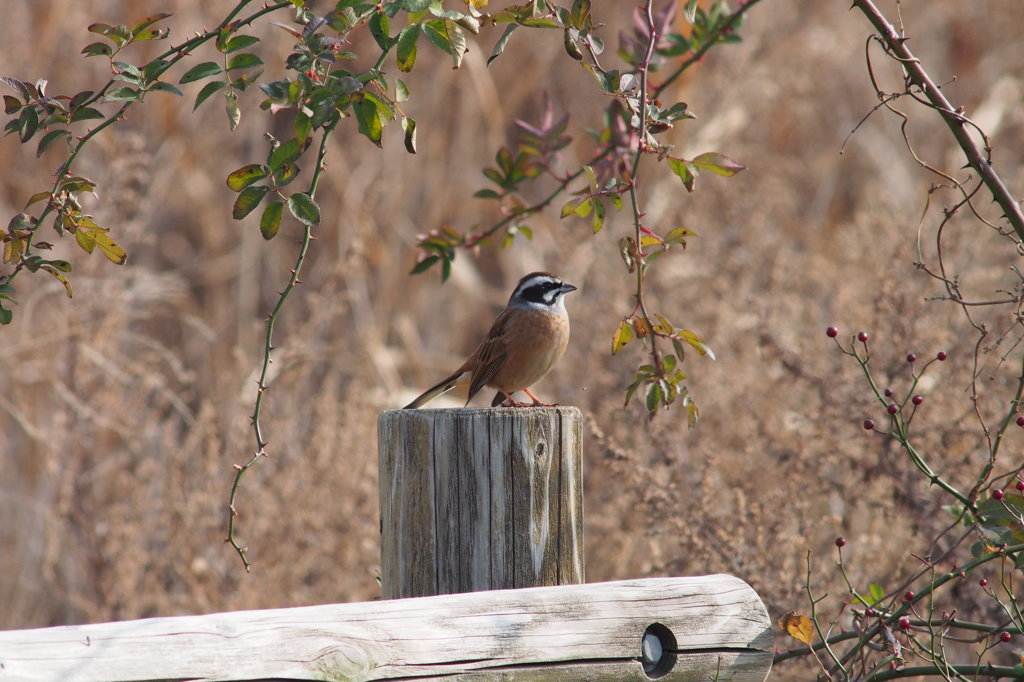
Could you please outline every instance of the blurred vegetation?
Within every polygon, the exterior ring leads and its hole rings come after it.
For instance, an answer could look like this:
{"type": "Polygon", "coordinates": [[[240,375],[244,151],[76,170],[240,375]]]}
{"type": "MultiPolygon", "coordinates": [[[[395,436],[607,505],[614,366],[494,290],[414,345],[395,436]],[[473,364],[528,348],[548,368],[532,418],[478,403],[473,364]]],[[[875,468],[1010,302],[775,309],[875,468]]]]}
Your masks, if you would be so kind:
{"type": "MultiPolygon", "coordinates": [[[[970,561],[969,546],[951,548],[949,500],[927,484],[894,442],[863,430],[864,419],[888,423],[858,368],[823,332],[837,324],[844,344],[861,328],[870,333],[874,380],[902,394],[913,382],[905,356],[949,353],[914,386],[926,401],[914,412],[915,443],[944,478],[968,489],[989,457],[977,423],[1005,413],[1020,374],[1014,315],[998,307],[978,307],[975,320],[1000,333],[974,361],[978,335],[941,287],[913,264],[931,260],[940,223],[958,280],[982,298],[1018,291],[1017,252],[963,211],[943,223],[942,208],[958,201],[906,153],[899,119],[880,111],[852,130],[877,103],[863,60],[869,25],[845,3],[798,0],[785,6],[767,0],[748,15],[741,43],[712,51],[665,92],[699,117],[662,134],[686,156],[719,149],[750,169],[725,183],[706,182],[691,196],[670,173],[649,173],[644,190],[645,221],[693,229],[686,252],[662,259],[645,286],[670,319],[702,333],[719,360],[699,359],[688,384],[701,401],[702,423],[687,432],[685,411],[672,408],[648,424],[644,405],[621,406],[639,345],[610,360],[613,333],[633,303],[634,280],[621,264],[617,241],[634,229],[625,213],[609,213],[605,227],[592,237],[592,220],[560,219],[557,206],[530,218],[533,238],[459,255],[444,286],[433,276],[410,276],[424,234],[449,226],[469,234],[493,222],[492,200],[472,198],[518,120],[540,121],[548,101],[577,127],[599,128],[606,97],[566,54],[561,34],[515,33],[503,57],[485,64],[500,27],[471,37],[459,71],[442,53],[423,51],[407,83],[416,96],[403,106],[417,122],[417,155],[408,155],[399,126],[384,129],[381,149],[354,133],[334,137],[317,197],[323,219],[296,293],[279,321],[263,416],[272,455],[246,475],[241,531],[255,569],[248,576],[223,540],[232,467],[253,455],[249,421],[262,352],[263,320],[288,278],[302,226],[284,221],[275,240],[265,244],[256,216],[234,222],[227,174],[266,154],[265,130],[286,138],[286,123],[256,110],[259,92],[240,92],[241,120],[231,133],[221,105],[198,107],[164,93],[96,140],[77,163],[101,189],[83,202],[131,256],[123,267],[57,242],[52,257],[75,260],[73,300],[58,280],[39,276],[20,298],[0,359],[0,599],[4,628],[370,599],[377,595],[376,414],[401,405],[457,363],[486,329],[521,273],[553,270],[581,288],[569,305],[574,335],[567,355],[543,385],[544,394],[586,413],[587,580],[729,572],[752,583],[775,616],[807,609],[806,583],[838,605],[849,586],[903,589],[893,582],[922,568],[917,556],[943,556],[942,572],[970,561]],[[842,574],[835,568],[837,535],[845,537],[842,574]]],[[[1001,174],[1009,187],[1024,188],[1024,51],[1017,40],[1024,8],[1012,0],[901,2],[914,50],[944,88],[990,134],[1001,174]]],[[[85,26],[173,11],[174,41],[215,24],[228,4],[149,0],[126,9],[122,2],[6,4],[0,72],[29,82],[45,77],[54,93],[108,80],[109,64],[77,55],[95,37],[85,26]]],[[[60,155],[7,137],[1,145],[0,213],[11,217],[48,182],[60,155]]],[[[938,117],[919,110],[909,131],[918,155],[954,174],[964,161],[938,117]]],[[[952,604],[978,621],[1006,622],[980,572],[948,588],[952,604]]],[[[633,2],[603,9],[605,42],[630,27],[633,2]]],[[[1024,429],[1007,430],[999,472],[1021,465],[1024,429]]],[[[265,55],[288,53],[295,38],[263,26],[265,55]]],[[[813,669],[806,662],[780,665],[772,679],[808,679],[813,669]]],[[[1002,665],[1018,662],[1019,636],[987,659],[1002,665]]],[[[588,161],[580,140],[561,151],[568,165],[588,161]]],[[[899,72],[879,67],[876,76],[899,91],[899,72]]],[[[998,223],[998,213],[982,200],[984,217],[998,223]]],[[[267,58],[267,79],[285,75],[267,58]]],[[[140,47],[150,59],[165,47],[140,47]]]]}

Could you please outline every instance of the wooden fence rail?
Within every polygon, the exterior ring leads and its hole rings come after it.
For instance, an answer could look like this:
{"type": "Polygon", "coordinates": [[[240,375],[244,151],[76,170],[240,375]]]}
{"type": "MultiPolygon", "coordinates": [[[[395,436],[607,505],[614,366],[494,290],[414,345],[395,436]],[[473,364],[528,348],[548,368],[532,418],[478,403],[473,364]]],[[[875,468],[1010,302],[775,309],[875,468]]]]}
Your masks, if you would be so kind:
{"type": "Polygon", "coordinates": [[[482,592],[357,603],[214,614],[0,632],[0,682],[117,682],[165,680],[401,680],[429,678],[433,680],[680,680],[688,682],[715,680],[764,681],[773,659],[771,625],[761,600],[745,582],[725,574],[704,577],[662,578],[482,592]]]}

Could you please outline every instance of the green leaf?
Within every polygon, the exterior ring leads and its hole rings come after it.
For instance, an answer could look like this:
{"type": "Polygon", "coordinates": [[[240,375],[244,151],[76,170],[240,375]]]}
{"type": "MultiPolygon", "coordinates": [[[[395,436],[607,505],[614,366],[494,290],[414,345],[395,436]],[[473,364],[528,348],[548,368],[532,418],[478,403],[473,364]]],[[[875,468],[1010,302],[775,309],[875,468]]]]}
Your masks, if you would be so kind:
{"type": "Polygon", "coordinates": [[[396,79],[396,92],[395,99],[396,103],[401,103],[407,101],[409,98],[409,90],[405,83],[400,79],[396,79]]]}
{"type": "Polygon", "coordinates": [[[64,130],[59,129],[50,131],[41,139],[37,148],[36,156],[39,157],[44,153],[46,149],[59,139],[63,138],[67,140],[71,138],[71,134],[64,130]]]}
{"type": "Polygon", "coordinates": [[[435,19],[422,23],[422,29],[424,34],[430,41],[433,44],[447,54],[452,55],[452,47],[444,19],[435,19]]]}
{"type": "Polygon", "coordinates": [[[407,152],[411,154],[416,154],[416,123],[414,119],[407,117],[403,117],[401,123],[403,131],[405,132],[404,142],[407,152]]]}
{"type": "Polygon", "coordinates": [[[81,54],[87,55],[87,57],[103,55],[104,56],[111,56],[113,53],[113,48],[108,43],[102,42],[94,42],[87,45],[81,50],[81,54]]]}
{"type": "Polygon", "coordinates": [[[26,102],[36,99],[39,95],[34,86],[30,84],[11,77],[3,76],[0,81],[5,84],[20,95],[26,102]]]}
{"type": "Polygon", "coordinates": [[[879,584],[869,584],[869,594],[872,600],[871,605],[880,603],[885,598],[885,591],[879,584]]]}
{"type": "Polygon", "coordinates": [[[226,53],[230,53],[242,49],[259,42],[259,38],[253,36],[243,35],[237,35],[228,40],[222,51],[226,53]]]}
{"type": "Polygon", "coordinates": [[[5,325],[10,324],[13,318],[13,312],[4,308],[0,305],[0,325],[5,325]]]}
{"type": "Polygon", "coordinates": [[[268,159],[268,165],[272,173],[277,171],[285,165],[293,162],[301,156],[302,152],[301,146],[296,138],[291,139],[282,143],[272,150],[268,159]]]}
{"type": "Polygon", "coordinates": [[[170,13],[157,13],[157,14],[145,17],[133,25],[130,30],[132,34],[134,34],[147,28],[153,24],[164,19],[168,18],[173,15],[170,13]]]}
{"type": "Polygon", "coordinates": [[[38,114],[35,107],[28,106],[23,109],[21,114],[18,119],[18,130],[20,139],[22,143],[26,142],[37,132],[39,123],[38,114]]]}
{"type": "Polygon", "coordinates": [[[662,387],[660,382],[654,381],[647,390],[646,399],[646,406],[652,417],[658,410],[663,397],[662,387]]]}
{"type": "Polygon", "coordinates": [[[678,159],[669,157],[668,162],[672,172],[681,178],[687,190],[692,192],[696,175],[695,170],[689,163],[682,159],[678,159]]]}
{"type": "Polygon", "coordinates": [[[456,23],[449,21],[447,23],[448,34],[451,46],[451,53],[453,60],[453,69],[459,69],[465,54],[468,48],[464,32],[456,23]]]}
{"type": "Polygon", "coordinates": [[[513,32],[518,26],[517,24],[510,24],[505,29],[501,36],[495,44],[487,61],[487,65],[494,61],[505,49],[513,32]]]}
{"type": "Polygon", "coordinates": [[[569,15],[569,24],[576,29],[583,29],[588,27],[591,23],[590,18],[591,4],[591,0],[575,0],[569,15]]]}
{"type": "Polygon", "coordinates": [[[378,114],[381,120],[382,124],[387,124],[394,120],[395,116],[395,111],[394,107],[388,100],[384,99],[369,91],[364,91],[364,96],[366,100],[373,102],[377,109],[378,114]]]}
{"type": "Polygon", "coordinates": [[[255,53],[242,53],[235,56],[229,60],[226,69],[227,71],[245,69],[263,65],[264,62],[255,53]]]}
{"type": "Polygon", "coordinates": [[[179,96],[183,96],[183,93],[175,86],[169,83],[156,81],[149,89],[151,91],[161,91],[170,93],[179,96]]]}
{"type": "Polygon", "coordinates": [[[241,220],[256,208],[269,191],[269,187],[265,186],[251,186],[245,188],[239,193],[233,205],[232,216],[235,220],[241,220]]]}
{"type": "Polygon", "coordinates": [[[3,99],[5,104],[4,114],[12,114],[19,110],[22,106],[21,101],[17,98],[10,95],[3,95],[3,99]]]}
{"type": "Polygon", "coordinates": [[[410,272],[413,275],[422,273],[439,261],[441,257],[437,255],[431,255],[418,262],[410,272]]]}
{"type": "Polygon", "coordinates": [[[399,70],[403,72],[408,72],[412,70],[415,63],[417,51],[417,42],[421,32],[421,26],[417,23],[408,25],[399,33],[397,41],[396,59],[399,70]]]}
{"type": "Polygon", "coordinates": [[[226,182],[227,186],[233,191],[238,192],[265,177],[269,174],[268,168],[261,164],[249,164],[234,171],[227,177],[226,182]]]}
{"type": "Polygon", "coordinates": [[[223,70],[221,66],[214,62],[205,62],[197,65],[186,72],[179,81],[179,84],[185,84],[222,73],[223,70]]]}
{"type": "Polygon", "coordinates": [[[320,211],[319,207],[307,194],[301,193],[295,193],[290,196],[288,200],[288,208],[294,217],[304,224],[312,226],[320,222],[320,211]]]}
{"type": "Polygon", "coordinates": [[[231,131],[235,130],[239,124],[241,116],[241,112],[237,102],[237,96],[234,92],[230,91],[225,94],[225,110],[229,120],[229,127],[231,131]]]}
{"type": "Polygon", "coordinates": [[[296,163],[286,163],[273,173],[274,184],[281,188],[291,183],[298,175],[300,168],[296,163]]]}
{"type": "Polygon", "coordinates": [[[566,29],[563,33],[563,42],[564,48],[569,57],[577,61],[582,61],[584,56],[576,42],[574,35],[579,33],[573,29],[566,29]]]}
{"type": "Polygon", "coordinates": [[[694,166],[705,169],[722,176],[730,177],[745,169],[745,166],[730,159],[722,154],[713,152],[707,152],[699,155],[690,162],[694,166]]]}
{"type": "Polygon", "coordinates": [[[375,103],[368,99],[364,99],[353,105],[353,110],[357,121],[359,133],[365,136],[378,146],[381,146],[382,131],[383,125],[380,119],[378,109],[375,103]]]}
{"type": "Polygon", "coordinates": [[[136,89],[125,86],[106,94],[105,100],[110,101],[141,101],[141,94],[136,89]]]}
{"type": "Polygon", "coordinates": [[[692,25],[695,21],[698,8],[698,0],[687,0],[687,3],[684,9],[684,17],[687,22],[692,25]]]}
{"type": "Polygon", "coordinates": [[[389,20],[386,14],[382,11],[378,11],[373,14],[368,24],[372,36],[380,48],[385,51],[389,49],[390,45],[389,28],[389,20]]]}
{"type": "Polygon", "coordinates": [[[83,107],[74,110],[70,118],[70,122],[73,123],[85,120],[97,119],[101,119],[105,118],[105,115],[97,109],[88,107],[83,107]]]}
{"type": "Polygon", "coordinates": [[[221,80],[212,81],[204,86],[197,95],[193,109],[195,111],[201,103],[220,90],[228,86],[228,82],[221,80]]]}
{"type": "Polygon", "coordinates": [[[277,234],[280,226],[284,205],[282,201],[273,201],[268,203],[263,212],[260,222],[260,230],[262,235],[265,240],[270,240],[277,234]]]}
{"type": "Polygon", "coordinates": [[[30,196],[25,206],[27,208],[32,205],[40,201],[45,200],[49,200],[52,195],[49,191],[44,191],[42,192],[38,192],[30,196]]]}
{"type": "Polygon", "coordinates": [[[135,84],[140,84],[143,79],[143,72],[135,65],[127,62],[119,61],[115,61],[111,64],[116,70],[116,77],[119,76],[121,80],[135,84]]]}
{"type": "Polygon", "coordinates": [[[296,115],[295,120],[295,128],[296,138],[301,146],[306,144],[312,132],[312,122],[311,118],[300,110],[296,115]]]}
{"type": "Polygon", "coordinates": [[[596,198],[592,200],[594,212],[592,223],[592,230],[593,234],[598,233],[603,228],[605,221],[606,209],[604,203],[599,199],[596,198]]]}
{"type": "Polygon", "coordinates": [[[156,59],[144,65],[142,72],[142,77],[145,82],[151,82],[155,80],[172,66],[174,63],[164,59],[156,59]]]}
{"type": "Polygon", "coordinates": [[[500,199],[500,194],[492,189],[486,188],[477,191],[473,196],[477,198],[488,199],[500,199]]]}

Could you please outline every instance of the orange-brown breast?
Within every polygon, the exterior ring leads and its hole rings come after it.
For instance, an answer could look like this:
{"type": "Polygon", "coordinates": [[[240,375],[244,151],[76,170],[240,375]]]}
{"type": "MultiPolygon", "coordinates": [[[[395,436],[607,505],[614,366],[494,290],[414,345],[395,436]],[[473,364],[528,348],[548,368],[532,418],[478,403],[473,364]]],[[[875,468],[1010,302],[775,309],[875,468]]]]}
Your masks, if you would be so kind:
{"type": "Polygon", "coordinates": [[[506,358],[486,385],[511,393],[530,387],[544,377],[557,361],[564,355],[569,339],[569,321],[566,314],[532,309],[517,309],[504,321],[502,339],[506,358]]]}

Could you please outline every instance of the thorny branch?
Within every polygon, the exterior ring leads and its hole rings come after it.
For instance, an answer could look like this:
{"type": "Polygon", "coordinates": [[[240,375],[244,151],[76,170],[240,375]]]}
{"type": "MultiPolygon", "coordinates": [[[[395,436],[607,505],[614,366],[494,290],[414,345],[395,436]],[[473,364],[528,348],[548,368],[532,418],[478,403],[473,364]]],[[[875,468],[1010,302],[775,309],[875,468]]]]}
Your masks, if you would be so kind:
{"type": "Polygon", "coordinates": [[[1021,241],[1024,241],[1024,214],[1018,201],[1014,198],[993,167],[991,159],[991,147],[980,149],[968,131],[968,127],[978,128],[963,114],[962,108],[956,108],[948,100],[908,47],[905,37],[900,35],[874,4],[871,0],[853,0],[853,6],[860,10],[876,30],[888,53],[899,61],[905,72],[908,83],[920,89],[927,101],[941,116],[966,156],[968,163],[981,177],[1021,241]]]}

